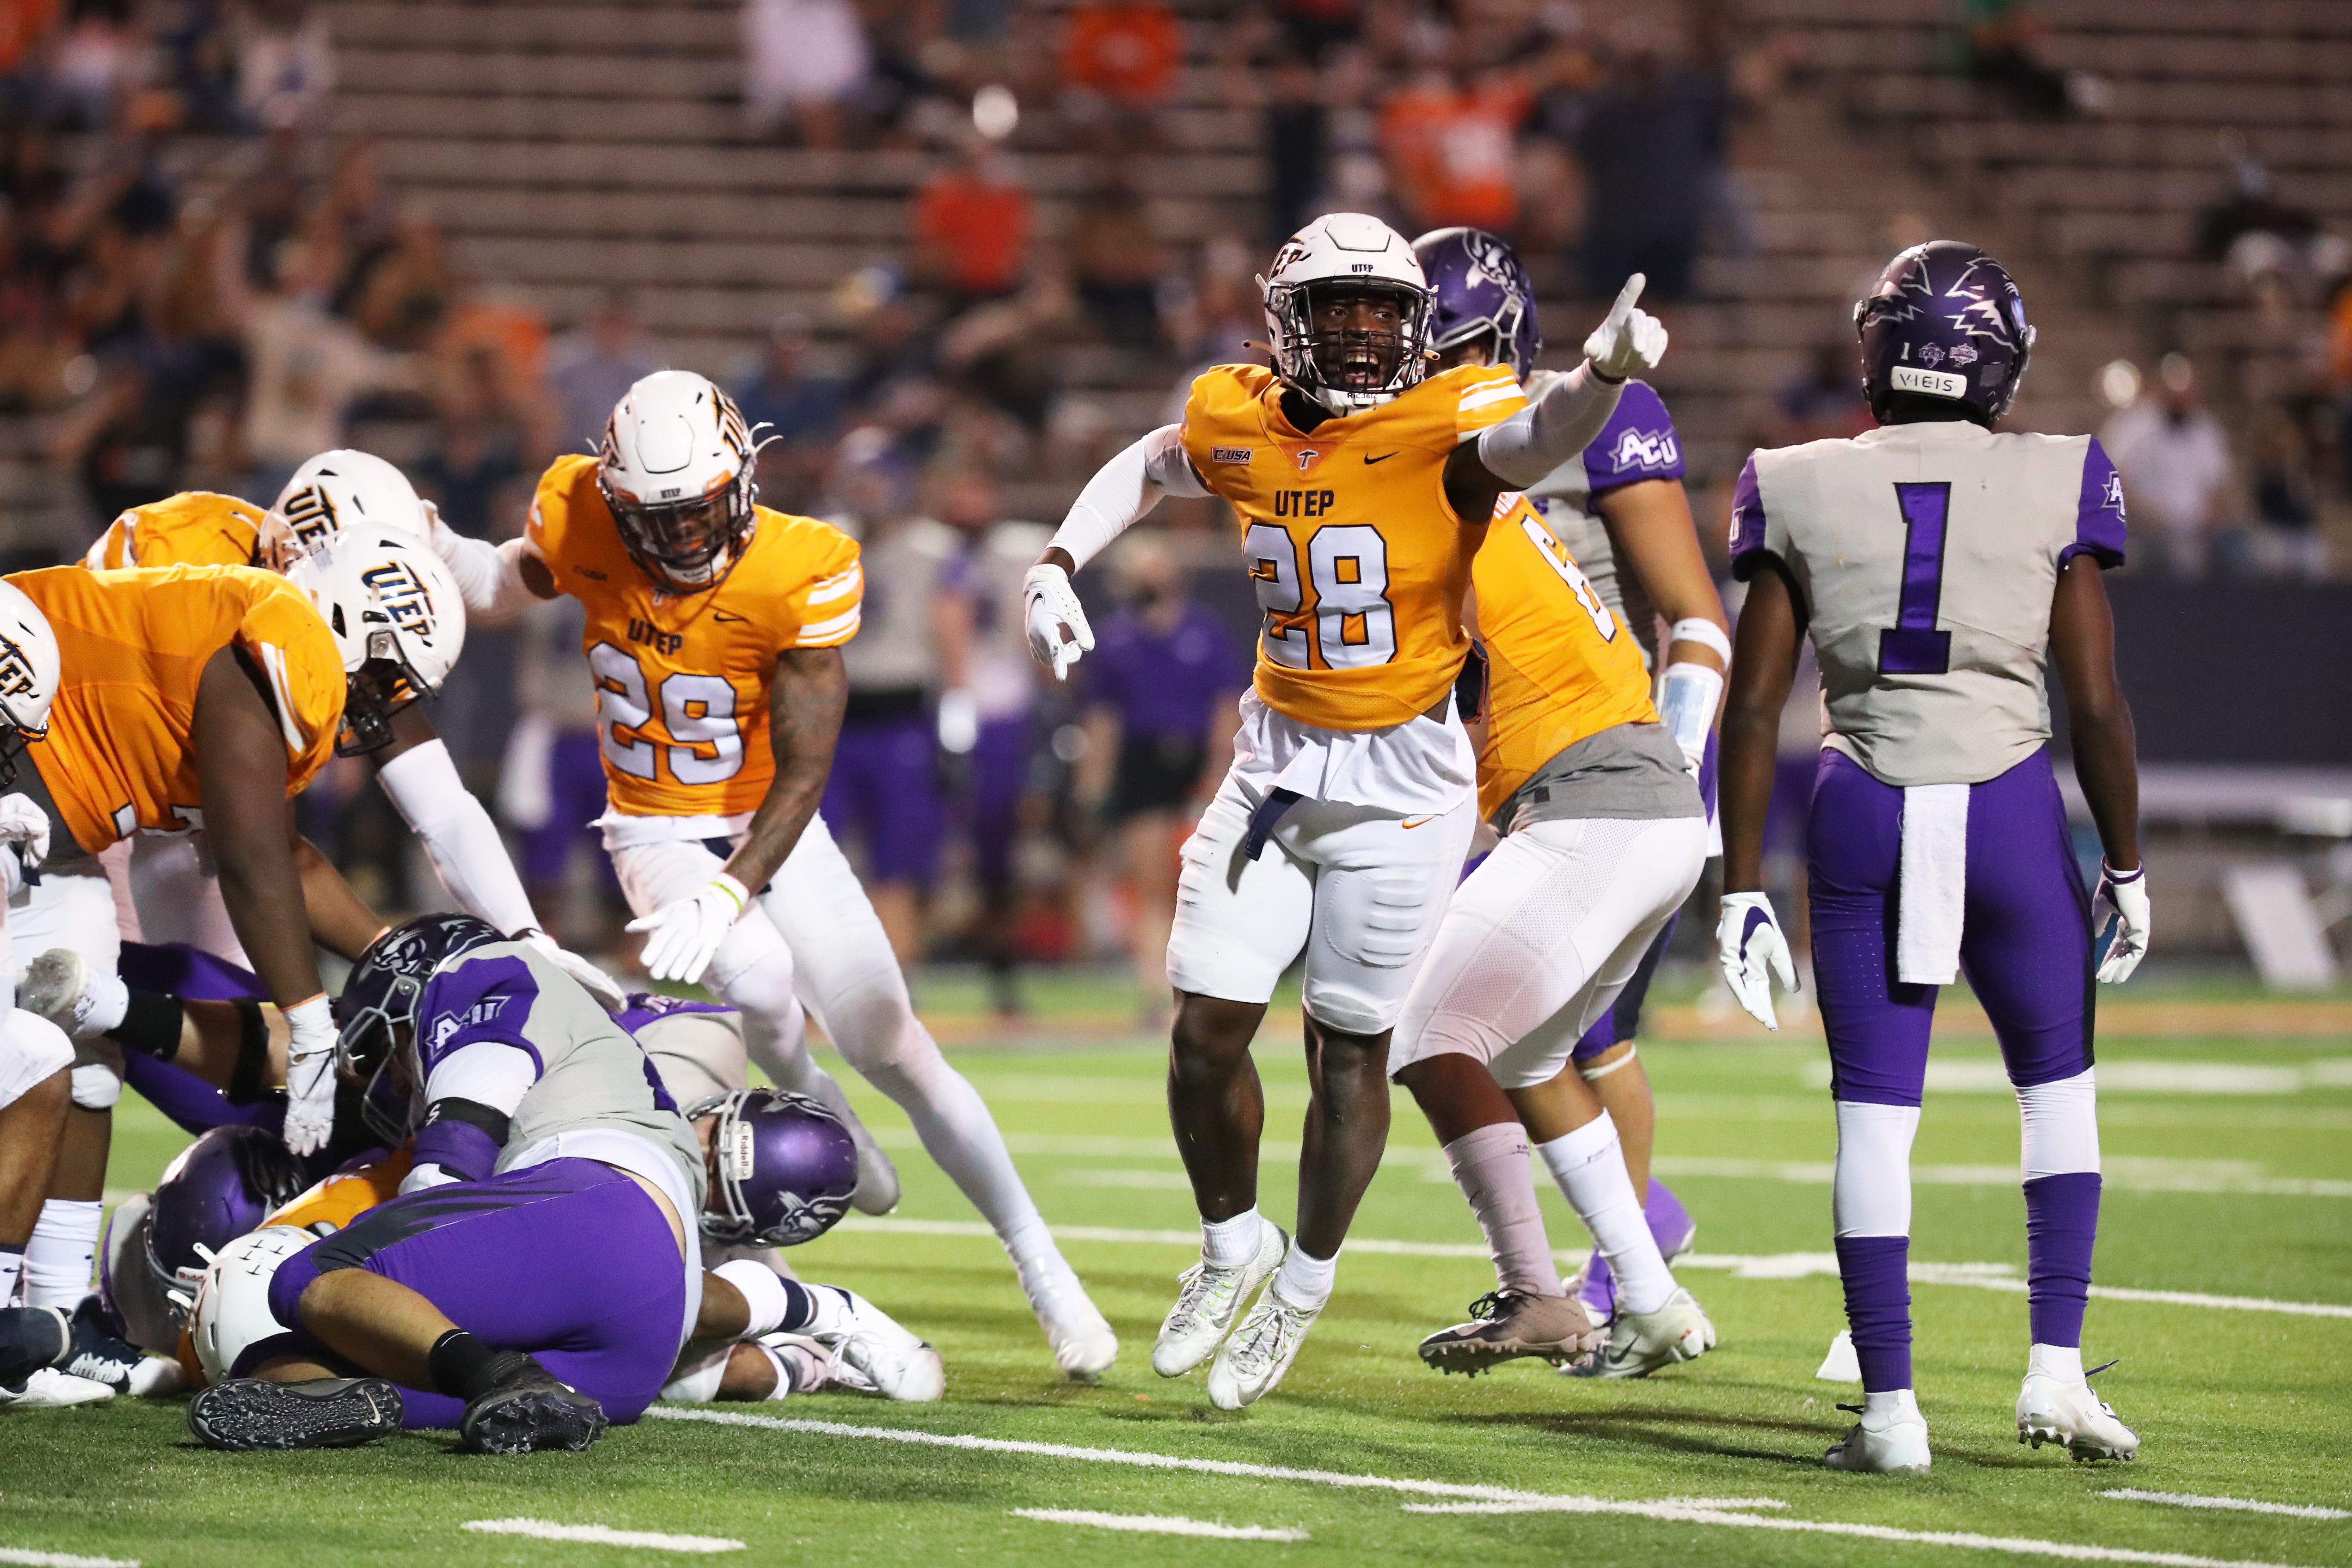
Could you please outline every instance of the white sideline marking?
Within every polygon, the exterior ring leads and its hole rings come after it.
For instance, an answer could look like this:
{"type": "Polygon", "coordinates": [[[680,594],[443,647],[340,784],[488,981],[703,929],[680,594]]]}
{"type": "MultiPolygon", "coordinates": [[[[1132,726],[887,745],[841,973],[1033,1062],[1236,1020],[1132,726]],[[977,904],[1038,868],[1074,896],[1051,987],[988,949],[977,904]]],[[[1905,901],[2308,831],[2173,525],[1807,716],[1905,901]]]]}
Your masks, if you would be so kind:
{"type": "Polygon", "coordinates": [[[469,1531],[525,1536],[541,1539],[706,1554],[744,1550],[746,1542],[730,1539],[617,1530],[593,1525],[569,1525],[528,1518],[469,1521],[461,1527],[469,1531]]]}
{"type": "MultiPolygon", "coordinates": [[[[2094,1284],[2090,1295],[2108,1300],[2352,1320],[2352,1305],[2289,1301],[2094,1284]]],[[[1688,1254],[1676,1261],[1676,1268],[1728,1271],[1748,1279],[1784,1279],[1839,1274],[1834,1253],[1822,1252],[1769,1255],[1688,1254]]],[[[1969,1287],[2021,1294],[2029,1288],[2013,1265],[2001,1263],[1935,1263],[1914,1260],[1908,1268],[1912,1283],[1969,1287]]],[[[983,1222],[879,1218],[852,1215],[841,1222],[839,1229],[994,1239],[994,1231],[983,1222]]],[[[1201,1241],[1197,1231],[1148,1230],[1095,1226],[1055,1226],[1052,1233],[1061,1241],[1146,1244],[1197,1248],[1201,1241]]],[[[1486,1260],[1489,1255],[1484,1245],[1433,1243],[1350,1237],[1342,1249],[1357,1253],[1486,1260]]],[[[1585,1252],[1558,1254],[1569,1267],[1582,1263],[1585,1252]]]]}
{"type": "Polygon", "coordinates": [[[0,1548],[0,1564],[24,1565],[27,1568],[140,1568],[138,1561],[89,1556],[12,1548],[0,1548]]]}
{"type": "Polygon", "coordinates": [[[1259,1540],[1289,1542],[1308,1541],[1308,1532],[1300,1529],[1225,1525],[1175,1516],[1124,1515],[1097,1511],[1015,1509],[1011,1514],[1038,1521],[1087,1526],[1122,1531],[1160,1533],[1237,1540],[1259,1540]]]}
{"type": "Polygon", "coordinates": [[[2185,1508],[2247,1511],[2327,1521],[2352,1520],[2352,1510],[2313,1505],[2292,1505],[2220,1497],[2115,1488],[2097,1494],[2105,1497],[2165,1504],[2185,1508]]]}
{"type": "Polygon", "coordinates": [[[2282,1568],[2285,1565],[2050,1541],[1986,1536],[1966,1532],[1914,1531],[1858,1523],[1796,1520],[1671,1500],[1633,1501],[1520,1491],[1513,1489],[1181,1457],[1146,1451],[1111,1449],[751,1415],[656,1405],[644,1413],[649,1418],[699,1421],[820,1436],[863,1438],[925,1447],[1020,1455],[1260,1479],[1290,1481],[1456,1500],[1445,1504],[1405,1504],[1406,1511],[1499,1513],[1534,1511],[1625,1515],[1673,1522],[1817,1533],[1993,1551],[2021,1555],[2147,1564],[2159,1568],[2282,1568]]]}

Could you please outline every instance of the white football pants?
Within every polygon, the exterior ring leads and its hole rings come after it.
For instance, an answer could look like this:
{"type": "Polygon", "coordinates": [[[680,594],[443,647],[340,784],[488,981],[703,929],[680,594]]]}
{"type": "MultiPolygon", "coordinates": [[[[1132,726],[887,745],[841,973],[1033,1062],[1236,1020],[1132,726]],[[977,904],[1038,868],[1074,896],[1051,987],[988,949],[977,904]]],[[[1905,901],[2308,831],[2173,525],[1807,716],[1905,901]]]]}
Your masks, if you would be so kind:
{"type": "Polygon", "coordinates": [[[1390,1053],[1391,1071],[1448,1051],[1484,1060],[1503,1088],[1519,1089],[1548,1082],[1565,1068],[1577,1040],[1617,999],[1658,931],[1692,892],[1703,867],[1709,835],[1704,817],[1639,820],[1601,818],[1539,822],[1511,833],[1454,893],[1427,962],[1407,1001],[1390,1053]]]}
{"type": "MultiPolygon", "coordinates": [[[[797,1014],[803,1004],[850,1065],[908,1112],[926,1149],[989,1221],[1018,1264],[1055,1250],[1051,1237],[1011,1161],[999,1131],[977,1090],[947,1061],[916,1015],[886,932],[857,879],[821,817],[814,817],[783,866],[721,942],[705,977],[711,989],[743,1014],[746,1050],[781,1087],[827,1100],[815,1080],[825,1077],[809,1058],[797,1014]]],[[[698,840],[676,840],[613,847],[610,854],[631,910],[641,915],[697,892],[721,869],[723,858],[698,840]]]]}
{"type": "Polygon", "coordinates": [[[1255,798],[1230,773],[1185,845],[1167,958],[1171,984],[1182,993],[1264,1005],[1286,967],[1305,950],[1304,1009],[1320,1024],[1343,1033],[1372,1036],[1394,1026],[1437,927],[1476,824],[1475,802],[1468,797],[1449,813],[1412,815],[1349,803],[1300,799],[1283,814],[1256,861],[1243,853],[1255,798]]]}

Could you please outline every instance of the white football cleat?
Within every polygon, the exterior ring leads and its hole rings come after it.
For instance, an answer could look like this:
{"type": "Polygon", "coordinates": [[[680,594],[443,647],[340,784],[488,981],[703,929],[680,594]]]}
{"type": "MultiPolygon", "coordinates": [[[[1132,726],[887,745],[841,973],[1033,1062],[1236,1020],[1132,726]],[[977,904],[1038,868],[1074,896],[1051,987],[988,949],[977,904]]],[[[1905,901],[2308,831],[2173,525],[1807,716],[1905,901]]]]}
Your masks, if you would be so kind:
{"type": "Polygon", "coordinates": [[[820,1344],[888,1398],[906,1402],[935,1402],[943,1396],[944,1367],[936,1350],[856,1293],[840,1287],[818,1286],[811,1289],[829,1292],[842,1300],[841,1309],[826,1311],[806,1331],[806,1337],[820,1344]]]}
{"type": "Polygon", "coordinates": [[[2030,1443],[2036,1450],[2046,1443],[2063,1445],[2075,1460],[2133,1460],[2139,1447],[2139,1436],[2117,1419],[2113,1408],[2098,1398],[2086,1381],[2070,1383],[2046,1373],[2030,1373],[2024,1380],[2015,1406],[2020,1444],[2030,1443]]]}
{"type": "Polygon", "coordinates": [[[1277,1225],[1263,1219],[1257,1253],[1240,1268],[1223,1268],[1201,1261],[1180,1276],[1181,1292],[1160,1330],[1152,1355],[1153,1371],[1164,1377],[1181,1376],[1212,1355],[1226,1337],[1249,1298],[1276,1269],[1288,1248],[1289,1237],[1277,1225]]]}
{"type": "Polygon", "coordinates": [[[1895,1408],[1874,1425],[1865,1406],[1841,1405],[1839,1408],[1864,1415],[1839,1443],[1825,1451],[1824,1466],[1836,1470],[1874,1473],[1926,1473],[1931,1466],[1927,1427],[1909,1390],[1902,1391],[1895,1408]]]}
{"type": "Polygon", "coordinates": [[[1241,1324],[1219,1347],[1208,1378],[1208,1392],[1213,1405],[1221,1409],[1241,1409],[1272,1390],[1283,1379],[1322,1308],[1298,1308],[1281,1297],[1277,1284],[1269,1284],[1241,1324]]]}
{"type": "Polygon", "coordinates": [[[40,1016],[58,1026],[70,1037],[79,1037],[89,1005],[88,963],[78,952],[68,948],[53,948],[37,955],[26,968],[17,986],[16,1005],[40,1016]]]}
{"type": "Polygon", "coordinates": [[[1056,1252],[1019,1266],[1020,1281],[1063,1373],[1072,1380],[1091,1384],[1115,1363],[1118,1346],[1115,1331],[1091,1300],[1074,1270],[1056,1252]]]}
{"type": "Polygon", "coordinates": [[[34,1409],[61,1408],[110,1400],[116,1392],[109,1385],[44,1366],[32,1372],[22,1385],[13,1388],[0,1384],[0,1408],[34,1409]]]}
{"type": "Polygon", "coordinates": [[[1687,1289],[1679,1286],[1661,1308],[1647,1313],[1633,1312],[1620,1302],[1620,1309],[1610,1320],[1607,1342],[1595,1355],[1560,1369],[1569,1375],[1606,1379],[1639,1378],[1668,1365],[1696,1359],[1716,1346],[1717,1336],[1710,1320],[1687,1289]]]}

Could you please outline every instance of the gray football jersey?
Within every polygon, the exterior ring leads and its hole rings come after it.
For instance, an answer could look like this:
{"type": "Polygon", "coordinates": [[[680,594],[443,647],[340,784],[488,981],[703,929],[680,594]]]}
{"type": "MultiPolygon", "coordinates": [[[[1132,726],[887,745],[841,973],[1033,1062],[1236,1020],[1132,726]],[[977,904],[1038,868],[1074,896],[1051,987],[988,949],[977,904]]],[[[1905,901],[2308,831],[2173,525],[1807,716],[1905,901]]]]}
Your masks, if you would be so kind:
{"type": "Polygon", "coordinates": [[[2123,561],[2126,515],[2120,481],[2095,437],[1990,432],[1969,422],[1931,422],[1883,427],[1857,437],[1753,453],[1738,484],[1732,523],[1734,573],[1745,581],[1773,559],[1784,564],[1803,603],[1822,679],[1825,740],[1887,784],[1974,784],[1996,777],[2042,747],[2052,734],[2045,668],[2055,575],[2071,556],[2086,552],[2107,567],[2123,561]]]}
{"type": "MultiPolygon", "coordinates": [[[[1621,570],[1607,527],[1592,508],[1594,495],[1643,479],[1682,479],[1685,472],[1673,421],[1654,391],[1642,381],[1628,381],[1616,410],[1585,450],[1524,492],[1580,568],[1603,602],[1632,629],[1649,669],[1657,668],[1656,614],[1637,574],[1621,570]]],[[[1527,395],[1532,401],[1564,373],[1538,370],[1528,377],[1527,395]]]]}
{"type": "Polygon", "coordinates": [[[526,1050],[534,1060],[536,1078],[509,1118],[509,1131],[495,1169],[503,1173],[520,1154],[555,1134],[595,1129],[630,1133],[675,1157],[698,1214],[706,1196],[707,1174],[699,1142],[650,1066],[646,1052],[585,991],[536,949],[521,942],[497,942],[473,949],[437,971],[428,984],[419,1011],[418,1046],[425,1071],[467,1045],[486,1040],[526,1050]]]}

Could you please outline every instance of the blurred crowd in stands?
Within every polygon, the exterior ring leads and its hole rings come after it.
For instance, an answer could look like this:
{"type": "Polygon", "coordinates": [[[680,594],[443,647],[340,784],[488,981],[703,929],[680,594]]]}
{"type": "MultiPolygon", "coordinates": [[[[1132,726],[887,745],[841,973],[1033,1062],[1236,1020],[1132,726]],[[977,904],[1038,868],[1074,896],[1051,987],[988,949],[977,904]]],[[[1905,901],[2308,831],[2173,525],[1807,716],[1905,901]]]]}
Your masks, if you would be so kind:
{"type": "MultiPolygon", "coordinates": [[[[1253,278],[1277,240],[1320,209],[1378,211],[1408,234],[1463,223],[1511,236],[1550,297],[1605,298],[1634,269],[1665,308],[1706,296],[1706,255],[1736,259],[1754,248],[1752,203],[1726,155],[1735,128],[1790,66],[1723,0],[1695,0],[1674,29],[1648,12],[1539,0],[1264,0],[1213,11],[1153,0],[747,0],[740,10],[747,133],[784,146],[927,153],[903,234],[802,311],[741,326],[761,343],[727,377],[750,418],[771,428],[759,479],[767,504],[833,517],[861,536],[868,561],[866,629],[849,651],[852,700],[826,815],[865,870],[901,952],[985,961],[1013,1005],[1012,964],[1131,947],[1140,974],[1157,973],[1185,808],[1218,777],[1233,695],[1248,678],[1247,585],[1211,570],[1222,519],[1210,502],[1173,503],[1098,583],[1102,647],[1073,690],[1036,678],[1013,616],[1020,576],[1069,492],[1129,434],[1092,389],[1142,381],[1178,393],[1194,366],[1243,357],[1264,330],[1253,278]],[[1154,183],[1237,121],[1252,126],[1265,199],[1255,216],[1213,186],[1154,183]]],[[[672,356],[625,290],[564,321],[463,267],[428,212],[393,195],[377,148],[332,137],[331,17],[303,0],[0,0],[0,459],[45,458],[74,474],[81,539],[121,509],[186,489],[223,489],[266,504],[302,458],[349,442],[400,461],[460,531],[494,538],[519,531],[535,477],[554,455],[593,445],[615,398],[672,356]]],[[[2260,164],[2240,153],[2197,243],[2243,279],[2252,308],[2334,311],[2310,387],[2231,438],[2209,409],[2189,358],[2108,366],[2105,432],[2162,570],[2325,574],[2320,512],[2352,444],[2352,301],[2343,243],[2272,193],[2260,164]]],[[[522,839],[527,880],[580,944],[609,948],[619,906],[584,824],[603,808],[592,691],[562,608],[517,626],[477,626],[440,721],[470,779],[522,839]]],[[[2097,85],[2038,72],[2031,5],[1985,0],[1969,7],[1964,69],[2034,114],[2095,113],[2097,85]]],[[[333,773],[305,804],[370,894],[402,908],[434,891],[376,793],[333,773]]],[[[1866,428],[1851,342],[1826,321],[1822,348],[1781,385],[1751,438],[1776,445],[1866,428]]],[[[30,529],[6,517],[7,563],[26,565],[79,547],[30,529]]]]}

